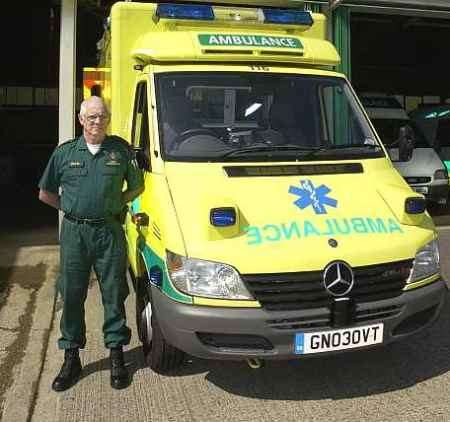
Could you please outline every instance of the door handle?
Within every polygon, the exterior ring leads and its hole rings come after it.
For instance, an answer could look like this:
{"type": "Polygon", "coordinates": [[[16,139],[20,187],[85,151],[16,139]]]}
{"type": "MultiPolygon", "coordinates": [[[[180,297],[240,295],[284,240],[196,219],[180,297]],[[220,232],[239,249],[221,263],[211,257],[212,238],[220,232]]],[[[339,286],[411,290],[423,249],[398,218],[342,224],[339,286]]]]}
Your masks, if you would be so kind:
{"type": "Polygon", "coordinates": [[[131,218],[133,223],[139,226],[147,227],[149,224],[149,216],[145,213],[141,212],[143,213],[138,213],[132,214],[132,216],[131,218]]]}

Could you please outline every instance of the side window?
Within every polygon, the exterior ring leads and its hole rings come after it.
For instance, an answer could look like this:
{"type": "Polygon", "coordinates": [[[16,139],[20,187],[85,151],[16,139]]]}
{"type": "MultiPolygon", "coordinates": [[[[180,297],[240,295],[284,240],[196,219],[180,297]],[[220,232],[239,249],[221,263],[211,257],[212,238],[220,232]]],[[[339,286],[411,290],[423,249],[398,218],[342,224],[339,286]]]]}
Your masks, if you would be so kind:
{"type": "Polygon", "coordinates": [[[150,160],[150,150],[149,133],[148,114],[147,85],[145,82],[141,82],[137,85],[133,115],[132,136],[132,144],[134,148],[138,148],[145,153],[146,157],[150,160]]]}
{"type": "Polygon", "coordinates": [[[349,97],[341,86],[337,85],[321,86],[321,89],[322,127],[323,125],[322,138],[332,145],[364,144],[366,138],[371,135],[365,134],[361,126],[360,119],[362,118],[357,113],[349,99],[349,97]]]}

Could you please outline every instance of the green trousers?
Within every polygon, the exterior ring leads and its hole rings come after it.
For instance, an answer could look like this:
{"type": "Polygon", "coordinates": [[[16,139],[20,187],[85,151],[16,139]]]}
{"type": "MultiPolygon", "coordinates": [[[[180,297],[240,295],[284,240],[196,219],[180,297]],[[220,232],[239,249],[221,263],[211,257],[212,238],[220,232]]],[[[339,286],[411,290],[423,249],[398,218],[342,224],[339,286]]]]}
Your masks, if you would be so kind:
{"type": "Polygon", "coordinates": [[[131,330],[126,326],[125,300],[129,293],[129,289],[126,279],[127,258],[124,232],[119,222],[113,221],[97,225],[81,224],[63,219],[60,240],[60,275],[58,286],[63,302],[63,310],[60,323],[61,337],[58,342],[59,349],[76,348],[84,348],[86,341],[85,302],[89,286],[90,273],[93,268],[99,282],[104,312],[104,319],[103,330],[105,346],[110,348],[128,344],[131,336],[131,330]]]}

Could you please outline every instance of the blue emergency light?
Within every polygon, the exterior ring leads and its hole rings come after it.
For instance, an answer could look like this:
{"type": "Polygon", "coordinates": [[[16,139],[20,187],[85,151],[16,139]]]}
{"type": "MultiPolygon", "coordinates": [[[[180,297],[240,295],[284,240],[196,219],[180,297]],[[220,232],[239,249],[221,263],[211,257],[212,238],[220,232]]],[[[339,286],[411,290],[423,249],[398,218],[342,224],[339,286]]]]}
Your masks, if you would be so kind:
{"type": "Polygon", "coordinates": [[[149,277],[150,283],[161,288],[163,280],[163,275],[162,271],[160,267],[155,265],[150,268],[149,273],[149,277]]]}
{"type": "Polygon", "coordinates": [[[406,199],[405,204],[405,212],[409,214],[420,214],[426,211],[426,202],[425,198],[413,197],[411,197],[406,199]]]}
{"type": "Polygon", "coordinates": [[[234,225],[236,222],[236,212],[234,208],[228,207],[223,208],[215,208],[211,209],[210,214],[210,221],[213,226],[220,227],[225,227],[234,225]]]}
{"type": "Polygon", "coordinates": [[[204,20],[215,20],[214,12],[212,6],[199,4],[200,5],[188,4],[158,4],[156,14],[159,18],[172,19],[181,19],[204,20]]]}
{"type": "Polygon", "coordinates": [[[265,23],[283,24],[299,25],[312,26],[313,24],[313,20],[310,12],[306,11],[287,9],[275,9],[263,8],[264,20],[265,23]]]}

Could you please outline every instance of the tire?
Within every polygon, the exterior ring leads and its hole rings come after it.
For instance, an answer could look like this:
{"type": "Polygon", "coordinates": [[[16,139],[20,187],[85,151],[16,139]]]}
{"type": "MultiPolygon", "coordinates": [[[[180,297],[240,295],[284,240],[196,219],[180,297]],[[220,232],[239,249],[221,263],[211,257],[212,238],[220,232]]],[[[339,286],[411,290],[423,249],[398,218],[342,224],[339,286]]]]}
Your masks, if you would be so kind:
{"type": "Polygon", "coordinates": [[[143,298],[141,294],[137,289],[136,294],[136,313],[135,311],[136,323],[137,330],[139,341],[144,342],[146,338],[145,336],[145,332],[143,328],[142,312],[143,313],[144,312],[146,304],[144,297],[143,298]]]}
{"type": "Polygon", "coordinates": [[[147,354],[146,361],[152,370],[159,373],[165,373],[170,372],[182,366],[185,358],[185,353],[182,351],[169,344],[164,338],[157,319],[156,315],[153,313],[151,317],[153,335],[151,343],[151,347],[149,353],[147,354]]]}
{"type": "Polygon", "coordinates": [[[136,313],[138,332],[139,338],[142,344],[142,349],[145,361],[150,368],[156,372],[161,373],[166,373],[174,370],[180,367],[184,363],[185,353],[171,345],[165,340],[151,303],[146,296],[137,293],[136,298],[136,313]]]}

